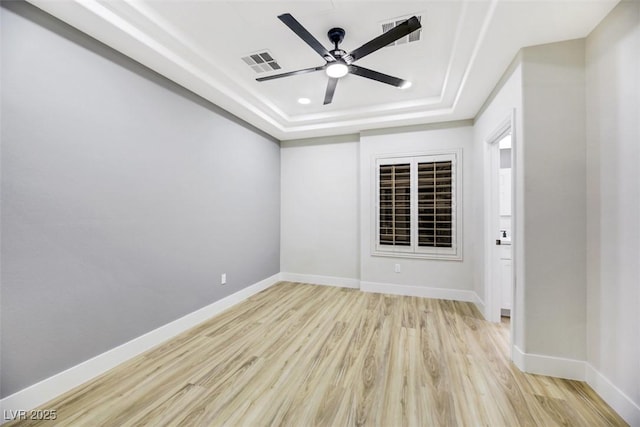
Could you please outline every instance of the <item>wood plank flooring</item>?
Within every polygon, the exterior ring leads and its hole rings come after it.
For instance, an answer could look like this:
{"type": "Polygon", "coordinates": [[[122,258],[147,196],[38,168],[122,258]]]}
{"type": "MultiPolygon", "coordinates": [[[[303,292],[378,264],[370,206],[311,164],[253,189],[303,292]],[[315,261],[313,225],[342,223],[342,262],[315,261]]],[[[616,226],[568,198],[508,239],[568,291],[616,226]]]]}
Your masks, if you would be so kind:
{"type": "MultiPolygon", "coordinates": [[[[584,383],[521,373],[508,359],[508,338],[505,326],[487,323],[471,303],[365,293],[356,290],[282,282],[162,345],[47,403],[43,408],[57,410],[58,420],[39,423],[60,426],[219,426],[269,426],[273,425],[306,426],[617,426],[627,424],[584,383]]],[[[39,424],[29,421],[6,424],[23,426],[39,424]]]]}

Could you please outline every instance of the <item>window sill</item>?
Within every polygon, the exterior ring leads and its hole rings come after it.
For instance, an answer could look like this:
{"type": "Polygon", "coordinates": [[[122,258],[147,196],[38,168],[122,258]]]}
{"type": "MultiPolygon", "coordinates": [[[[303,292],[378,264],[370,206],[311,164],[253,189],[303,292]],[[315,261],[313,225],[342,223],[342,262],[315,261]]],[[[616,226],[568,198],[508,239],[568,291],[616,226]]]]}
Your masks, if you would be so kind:
{"type": "Polygon", "coordinates": [[[421,259],[427,260],[448,261],[462,261],[463,259],[461,254],[445,254],[425,253],[403,252],[386,251],[378,250],[374,250],[370,255],[375,257],[398,258],[421,259]]]}

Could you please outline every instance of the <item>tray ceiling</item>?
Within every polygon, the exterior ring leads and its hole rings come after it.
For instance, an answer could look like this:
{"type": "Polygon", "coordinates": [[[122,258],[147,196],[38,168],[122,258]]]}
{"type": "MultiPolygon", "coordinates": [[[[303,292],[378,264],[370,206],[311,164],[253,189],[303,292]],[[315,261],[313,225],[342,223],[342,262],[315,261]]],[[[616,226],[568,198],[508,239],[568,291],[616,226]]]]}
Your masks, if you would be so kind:
{"type": "Polygon", "coordinates": [[[524,1],[502,0],[472,1],[465,0],[404,2],[400,1],[159,1],[148,0],[122,1],[67,0],[63,1],[29,0],[33,4],[205,98],[281,140],[358,132],[368,129],[473,118],[521,47],[585,37],[619,0],[558,0],[524,1]],[[288,11],[326,47],[331,46],[326,34],[330,28],[338,26],[346,29],[346,37],[340,47],[349,52],[382,33],[382,24],[401,17],[420,15],[422,27],[419,41],[384,48],[357,62],[362,66],[411,81],[411,88],[401,89],[352,75],[340,79],[332,105],[322,105],[327,78],[323,71],[263,82],[256,82],[257,77],[321,65],[325,62],[276,17],[288,11]],[[266,50],[276,61],[282,70],[257,73],[241,58],[266,50]],[[309,98],[310,104],[301,105],[298,98],[309,98]]]}

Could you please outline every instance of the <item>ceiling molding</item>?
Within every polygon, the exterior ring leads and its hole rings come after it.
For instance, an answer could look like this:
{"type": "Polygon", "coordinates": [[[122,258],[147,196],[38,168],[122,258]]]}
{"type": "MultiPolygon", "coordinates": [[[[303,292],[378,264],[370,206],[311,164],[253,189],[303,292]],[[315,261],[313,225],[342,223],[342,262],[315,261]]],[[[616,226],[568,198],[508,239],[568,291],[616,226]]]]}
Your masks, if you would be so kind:
{"type": "MultiPolygon", "coordinates": [[[[604,0],[596,4],[587,0],[558,0],[554,2],[516,2],[508,0],[489,0],[481,2],[469,0],[429,3],[415,2],[416,7],[424,8],[421,40],[393,48],[383,48],[372,60],[415,77],[420,83],[401,93],[374,82],[363,84],[357,76],[343,88],[344,96],[329,107],[314,105],[303,107],[291,101],[299,90],[313,85],[315,91],[324,91],[323,87],[315,88],[320,79],[274,81],[271,85],[256,83],[246,65],[234,62],[236,51],[265,48],[265,43],[276,44],[275,48],[290,55],[288,68],[297,62],[296,54],[305,55],[309,49],[275,18],[278,13],[293,7],[301,14],[308,8],[310,16],[320,12],[302,3],[274,1],[260,4],[259,10],[247,12],[242,2],[217,1],[189,3],[197,12],[230,15],[237,13],[255,13],[255,17],[238,15],[248,22],[264,22],[264,28],[254,25],[242,26],[244,40],[233,40],[233,36],[216,45],[216,39],[228,36],[223,25],[232,25],[223,21],[199,31],[194,17],[187,14],[171,14],[171,7],[188,7],[184,3],[137,0],[100,2],[96,0],[27,0],[42,9],[190,90],[280,140],[353,133],[374,129],[467,119],[475,116],[515,55],[523,45],[554,39],[584,37],[618,1],[604,0]],[[522,30],[518,20],[543,19],[548,10],[555,23],[567,22],[567,27],[541,28],[537,21],[522,30]],[[437,79],[429,79],[428,75],[441,76],[437,79]]],[[[350,23],[353,41],[371,39],[375,18],[364,21],[364,16],[378,16],[400,7],[391,1],[366,4],[339,0],[322,5],[320,20],[350,23]],[[368,12],[349,19],[343,16],[365,8],[368,12]]],[[[305,15],[300,22],[316,25],[305,15]]],[[[405,8],[409,10],[414,4],[410,2],[405,8]]]]}

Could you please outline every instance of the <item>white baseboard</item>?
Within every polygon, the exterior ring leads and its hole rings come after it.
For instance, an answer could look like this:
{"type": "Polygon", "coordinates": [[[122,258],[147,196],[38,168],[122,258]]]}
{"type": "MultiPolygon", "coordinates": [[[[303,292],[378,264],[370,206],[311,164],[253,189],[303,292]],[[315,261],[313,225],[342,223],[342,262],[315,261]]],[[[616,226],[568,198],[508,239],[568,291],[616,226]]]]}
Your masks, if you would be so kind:
{"type": "MultiPolygon", "coordinates": [[[[20,410],[31,410],[115,367],[120,364],[152,348],[201,323],[257,293],[268,288],[281,280],[279,273],[272,276],[178,319],[90,359],[0,400],[0,408],[2,414],[15,413],[20,410]]],[[[0,424],[8,420],[2,419],[0,424]]]]}
{"type": "Polygon", "coordinates": [[[525,365],[526,365],[525,360],[525,355],[516,345],[512,343],[511,348],[511,358],[513,362],[520,371],[525,372],[526,372],[525,365]]]}
{"type": "Polygon", "coordinates": [[[640,427],[640,404],[635,402],[608,379],[587,362],[578,360],[524,353],[517,345],[512,346],[512,359],[515,365],[523,372],[582,381],[586,381],[601,398],[610,406],[631,426],[640,427]]]}
{"type": "Polygon", "coordinates": [[[529,373],[555,377],[581,381],[585,381],[586,375],[586,362],[578,360],[544,355],[524,353],[518,346],[513,345],[512,355],[512,359],[516,365],[521,371],[529,373]]]}
{"type": "Polygon", "coordinates": [[[397,295],[422,297],[427,298],[441,299],[471,302],[478,305],[483,305],[479,297],[474,291],[468,290],[463,290],[440,288],[426,287],[372,282],[360,281],[360,289],[365,292],[382,293],[397,295]]]}
{"type": "Polygon", "coordinates": [[[361,281],[357,279],[338,277],[282,272],[280,280],[285,281],[297,282],[309,284],[332,286],[359,289],[365,292],[383,293],[406,296],[410,296],[471,302],[475,304],[484,316],[485,304],[474,291],[414,286],[361,281]]]}
{"type": "Polygon", "coordinates": [[[631,426],[640,426],[640,403],[635,402],[601,373],[595,369],[592,365],[587,363],[586,366],[586,381],[603,400],[610,406],[631,426]]]}
{"type": "Polygon", "coordinates": [[[360,280],[356,279],[329,276],[313,275],[293,273],[286,272],[282,272],[280,280],[285,281],[307,283],[307,284],[324,285],[349,288],[358,289],[360,288],[360,280]]]}
{"type": "Polygon", "coordinates": [[[488,319],[486,313],[486,306],[484,302],[474,290],[474,293],[477,299],[477,301],[473,301],[485,320],[487,320],[488,319]]]}

